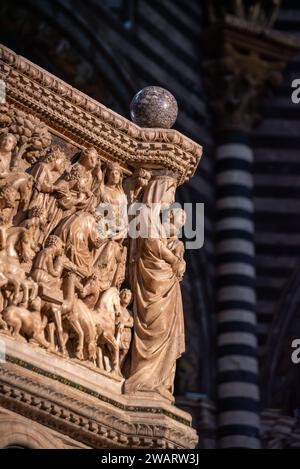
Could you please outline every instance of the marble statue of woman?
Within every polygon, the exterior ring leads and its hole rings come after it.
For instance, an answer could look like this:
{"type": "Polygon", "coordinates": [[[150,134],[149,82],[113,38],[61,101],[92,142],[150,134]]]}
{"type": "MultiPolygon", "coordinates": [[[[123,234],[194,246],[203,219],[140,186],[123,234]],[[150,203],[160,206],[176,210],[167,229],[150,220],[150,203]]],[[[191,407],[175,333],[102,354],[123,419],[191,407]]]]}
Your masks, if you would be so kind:
{"type": "MultiPolygon", "coordinates": [[[[172,395],[176,361],[184,351],[185,347],[184,338],[184,328],[182,300],[179,282],[182,276],[183,260],[173,253],[163,237],[158,234],[163,232],[156,229],[158,236],[147,238],[137,238],[138,257],[131,265],[131,288],[133,292],[134,334],[131,355],[131,362],[127,370],[127,379],[125,385],[125,393],[148,392],[156,392],[173,402],[172,395]]],[[[151,180],[144,194],[143,201],[150,209],[152,204],[159,204],[162,209],[174,203],[176,180],[169,176],[159,176],[151,180]]],[[[159,216],[156,220],[152,219],[151,223],[159,225],[159,216]]]]}
{"type": "Polygon", "coordinates": [[[127,235],[127,199],[122,186],[123,171],[118,163],[108,163],[105,171],[104,172],[103,182],[101,186],[100,197],[100,204],[97,210],[106,211],[106,220],[108,227],[108,235],[111,239],[118,240],[123,240],[127,235]]]}

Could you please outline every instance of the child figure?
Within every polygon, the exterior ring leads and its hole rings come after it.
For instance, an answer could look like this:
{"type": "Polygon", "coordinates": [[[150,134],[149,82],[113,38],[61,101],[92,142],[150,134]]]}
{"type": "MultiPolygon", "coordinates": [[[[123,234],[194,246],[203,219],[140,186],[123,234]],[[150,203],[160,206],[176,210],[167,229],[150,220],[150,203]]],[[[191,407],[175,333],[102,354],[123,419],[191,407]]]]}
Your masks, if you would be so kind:
{"type": "Polygon", "coordinates": [[[179,233],[186,220],[186,214],[184,210],[180,208],[174,208],[170,209],[167,220],[164,224],[165,231],[167,238],[163,239],[164,243],[173,254],[178,258],[177,269],[177,275],[179,280],[181,281],[183,277],[185,271],[184,250],[184,246],[183,242],[178,239],[179,233]]]}
{"type": "Polygon", "coordinates": [[[127,308],[132,300],[132,292],[128,289],[123,289],[120,293],[120,306],[121,306],[119,314],[117,317],[118,339],[120,359],[120,369],[122,370],[128,351],[129,351],[132,337],[133,319],[132,314],[127,308]]]}

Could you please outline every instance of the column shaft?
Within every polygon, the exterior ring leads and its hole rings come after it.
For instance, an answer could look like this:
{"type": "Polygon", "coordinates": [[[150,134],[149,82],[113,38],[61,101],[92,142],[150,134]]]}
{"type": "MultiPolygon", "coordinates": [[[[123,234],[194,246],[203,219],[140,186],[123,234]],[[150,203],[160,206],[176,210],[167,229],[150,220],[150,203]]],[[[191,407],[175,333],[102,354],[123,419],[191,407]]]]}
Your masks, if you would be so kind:
{"type": "Polygon", "coordinates": [[[219,444],[221,448],[260,448],[259,396],[257,354],[255,277],[253,203],[253,178],[252,173],[253,153],[250,147],[244,144],[228,143],[217,148],[217,223],[216,227],[217,243],[217,314],[218,336],[218,418],[219,444]]]}

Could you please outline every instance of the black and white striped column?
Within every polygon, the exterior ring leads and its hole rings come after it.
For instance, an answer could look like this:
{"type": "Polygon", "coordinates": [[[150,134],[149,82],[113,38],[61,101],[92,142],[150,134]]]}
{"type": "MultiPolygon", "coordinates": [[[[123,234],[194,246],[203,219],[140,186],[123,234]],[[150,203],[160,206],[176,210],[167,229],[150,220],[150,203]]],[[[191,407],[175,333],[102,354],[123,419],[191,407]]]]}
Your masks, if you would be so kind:
{"type": "Polygon", "coordinates": [[[251,147],[243,143],[224,143],[217,148],[217,210],[216,233],[217,267],[216,271],[217,281],[218,367],[218,422],[219,444],[220,448],[260,448],[259,397],[257,353],[256,322],[256,311],[254,249],[253,195],[253,178],[252,174],[253,154],[251,147]]]}

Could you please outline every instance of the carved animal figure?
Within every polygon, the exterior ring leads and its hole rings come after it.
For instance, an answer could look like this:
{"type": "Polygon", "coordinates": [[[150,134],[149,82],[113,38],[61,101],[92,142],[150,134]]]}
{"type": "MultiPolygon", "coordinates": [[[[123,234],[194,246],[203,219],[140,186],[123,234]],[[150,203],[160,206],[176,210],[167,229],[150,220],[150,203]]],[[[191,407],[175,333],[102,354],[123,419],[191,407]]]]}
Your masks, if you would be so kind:
{"type": "Polygon", "coordinates": [[[21,256],[23,256],[22,247],[22,243],[23,235],[28,231],[24,228],[20,227],[9,227],[11,228],[1,227],[1,234],[0,271],[0,288],[3,290],[5,286],[9,287],[13,286],[13,295],[11,299],[13,304],[17,304],[18,302],[22,302],[23,306],[27,305],[29,299],[32,300],[37,296],[37,284],[31,279],[26,277],[25,272],[21,266],[17,250],[16,249],[19,244],[21,247],[21,256]],[[23,297],[19,299],[19,295],[21,288],[23,293],[23,297]]]}
{"type": "Polygon", "coordinates": [[[97,332],[94,324],[92,312],[81,299],[75,297],[72,310],[64,319],[64,331],[68,333],[75,332],[77,339],[76,356],[79,360],[84,360],[86,356],[89,360],[94,362],[96,360],[97,344],[97,332]]]}
{"type": "Polygon", "coordinates": [[[98,367],[104,369],[103,354],[106,348],[111,358],[112,368],[112,372],[120,372],[119,361],[118,330],[116,326],[116,320],[119,316],[121,312],[121,308],[119,292],[116,287],[112,287],[105,291],[102,295],[99,302],[99,306],[96,311],[93,312],[93,318],[97,333],[98,355],[98,367]]]}
{"type": "MultiPolygon", "coordinates": [[[[17,300],[19,295],[20,289],[20,283],[14,276],[10,274],[6,271],[5,274],[1,269],[1,258],[0,261],[0,290],[9,289],[7,290],[12,290],[13,294],[12,295],[12,304],[16,303],[17,300]]],[[[0,308],[1,310],[3,306],[1,303],[3,303],[3,297],[0,302],[0,308]]]]}
{"type": "Polygon", "coordinates": [[[48,349],[51,345],[46,340],[44,336],[44,330],[47,324],[47,319],[45,316],[42,321],[40,312],[41,306],[41,300],[37,298],[29,304],[33,311],[32,312],[23,307],[12,305],[5,308],[2,314],[3,319],[7,325],[13,337],[23,341],[25,338],[32,342],[35,342],[44,348],[48,349]]]}

